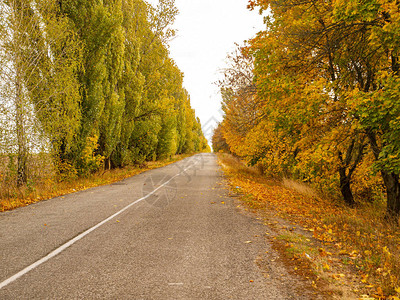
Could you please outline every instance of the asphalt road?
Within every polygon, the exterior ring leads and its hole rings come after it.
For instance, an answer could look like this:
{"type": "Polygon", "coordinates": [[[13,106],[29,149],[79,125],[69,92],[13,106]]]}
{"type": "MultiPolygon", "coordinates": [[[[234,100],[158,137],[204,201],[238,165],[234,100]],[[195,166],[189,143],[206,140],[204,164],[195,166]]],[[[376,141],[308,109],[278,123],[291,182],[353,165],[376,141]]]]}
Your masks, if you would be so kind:
{"type": "Polygon", "coordinates": [[[296,282],[278,262],[265,262],[265,251],[273,251],[264,236],[265,226],[253,216],[241,212],[237,207],[237,200],[230,198],[213,154],[200,154],[163,168],[146,172],[117,183],[71,194],[0,214],[0,299],[310,299],[301,290],[296,282]]]}

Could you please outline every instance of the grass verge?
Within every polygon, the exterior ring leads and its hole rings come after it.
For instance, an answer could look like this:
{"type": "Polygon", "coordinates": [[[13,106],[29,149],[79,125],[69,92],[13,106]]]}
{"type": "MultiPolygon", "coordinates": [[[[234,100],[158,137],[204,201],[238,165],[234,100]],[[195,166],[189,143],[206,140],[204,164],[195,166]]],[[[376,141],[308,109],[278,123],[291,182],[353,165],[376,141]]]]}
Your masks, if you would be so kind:
{"type": "Polygon", "coordinates": [[[309,187],[303,184],[289,180],[276,180],[265,178],[255,167],[248,167],[238,159],[230,155],[224,154],[219,154],[219,162],[228,178],[233,191],[243,194],[242,200],[250,208],[263,213],[267,225],[275,230],[272,239],[273,244],[285,254],[286,260],[291,262],[290,268],[297,273],[306,274],[316,289],[319,281],[333,292],[334,296],[344,299],[354,298],[365,299],[400,299],[400,235],[398,227],[386,223],[383,218],[385,209],[383,203],[365,204],[353,209],[346,207],[343,203],[320,197],[309,187]],[[306,265],[310,272],[305,272],[306,265]]]}
{"type": "Polygon", "coordinates": [[[88,189],[94,187],[108,184],[116,182],[152,169],[159,168],[183,159],[192,155],[176,155],[170,159],[161,161],[149,162],[140,167],[130,166],[124,168],[97,172],[89,176],[72,180],[59,182],[50,177],[43,179],[40,183],[32,184],[19,188],[14,188],[13,191],[8,193],[14,196],[3,199],[0,199],[0,212],[2,212],[24,206],[41,201],[50,199],[59,196],[71,193],[88,189]]]}

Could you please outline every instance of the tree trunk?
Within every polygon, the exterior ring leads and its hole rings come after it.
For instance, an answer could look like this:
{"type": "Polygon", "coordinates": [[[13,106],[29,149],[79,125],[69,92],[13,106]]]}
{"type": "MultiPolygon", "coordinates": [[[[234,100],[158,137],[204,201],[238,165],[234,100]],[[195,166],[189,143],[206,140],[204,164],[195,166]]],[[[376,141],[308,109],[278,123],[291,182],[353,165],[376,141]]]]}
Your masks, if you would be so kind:
{"type": "MultiPolygon", "coordinates": [[[[394,173],[390,173],[384,170],[381,170],[381,174],[383,179],[386,190],[387,196],[387,200],[386,219],[395,221],[397,224],[400,213],[400,188],[399,175],[394,173]]],[[[381,149],[378,145],[376,137],[374,133],[371,130],[368,135],[370,142],[371,147],[376,160],[378,160],[381,149]]]]}
{"type": "Polygon", "coordinates": [[[361,161],[364,154],[365,143],[364,142],[365,137],[363,134],[359,139],[356,135],[349,144],[346,151],[345,157],[343,157],[343,153],[339,150],[338,157],[341,164],[338,170],[340,177],[340,189],[345,202],[348,206],[353,207],[355,204],[355,202],[351,188],[351,180],[352,176],[358,165],[361,161]]]}
{"type": "Polygon", "coordinates": [[[385,184],[387,195],[387,200],[386,219],[392,220],[397,222],[400,215],[400,189],[399,176],[393,173],[389,173],[385,171],[381,171],[382,176],[385,184]]]}
{"type": "Polygon", "coordinates": [[[346,204],[352,207],[353,207],[355,203],[353,195],[351,190],[350,179],[351,176],[347,176],[346,173],[346,168],[342,167],[343,168],[339,168],[340,180],[340,189],[343,197],[346,204]]]}
{"type": "Polygon", "coordinates": [[[15,39],[14,43],[15,51],[14,61],[15,75],[15,98],[14,102],[15,106],[15,120],[17,140],[17,186],[19,187],[23,185],[27,182],[27,159],[28,153],[26,143],[26,137],[24,119],[25,115],[24,98],[22,88],[22,81],[21,60],[20,53],[17,49],[18,45],[16,45],[18,40],[17,35],[19,33],[15,33],[15,39]]]}
{"type": "Polygon", "coordinates": [[[23,186],[27,181],[27,171],[26,167],[27,163],[27,152],[24,123],[24,110],[23,99],[21,93],[20,83],[18,79],[19,76],[17,74],[16,90],[17,88],[16,95],[16,121],[17,145],[18,149],[17,156],[17,186],[23,186]]]}
{"type": "Polygon", "coordinates": [[[111,170],[112,168],[111,156],[107,158],[104,160],[104,170],[111,170]]]}

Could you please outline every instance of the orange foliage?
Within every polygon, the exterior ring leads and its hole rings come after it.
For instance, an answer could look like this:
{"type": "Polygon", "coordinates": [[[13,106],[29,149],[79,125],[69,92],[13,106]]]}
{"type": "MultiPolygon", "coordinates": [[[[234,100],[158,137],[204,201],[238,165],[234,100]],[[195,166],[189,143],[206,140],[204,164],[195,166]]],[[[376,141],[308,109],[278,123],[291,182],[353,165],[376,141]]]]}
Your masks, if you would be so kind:
{"type": "Polygon", "coordinates": [[[356,275],[364,279],[364,288],[361,292],[369,294],[377,294],[381,291],[381,298],[386,299],[382,296],[400,297],[400,234],[396,227],[388,227],[382,218],[383,205],[366,205],[354,210],[348,208],[339,202],[334,202],[330,199],[318,196],[310,192],[309,187],[302,188],[300,184],[291,184],[289,188],[277,180],[271,180],[259,175],[251,170],[247,171],[245,166],[242,162],[232,159],[228,154],[220,154],[219,160],[230,182],[231,186],[235,189],[239,188],[239,192],[246,195],[251,195],[252,208],[261,208],[274,211],[279,216],[297,225],[301,225],[303,229],[312,233],[314,238],[322,243],[346,265],[351,265],[356,275]]]}

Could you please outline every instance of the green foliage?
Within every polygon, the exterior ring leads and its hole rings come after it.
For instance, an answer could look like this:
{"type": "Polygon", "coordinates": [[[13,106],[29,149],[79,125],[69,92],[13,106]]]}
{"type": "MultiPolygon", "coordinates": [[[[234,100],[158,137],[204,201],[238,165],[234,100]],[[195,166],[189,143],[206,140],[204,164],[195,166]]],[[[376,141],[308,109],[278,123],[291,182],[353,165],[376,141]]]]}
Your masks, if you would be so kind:
{"type": "Polygon", "coordinates": [[[129,144],[130,154],[130,163],[141,163],[147,160],[151,161],[156,159],[156,153],[158,142],[158,133],[160,132],[161,128],[159,117],[153,117],[148,120],[142,121],[137,122],[137,123],[131,137],[130,146],[129,144]]]}
{"type": "Polygon", "coordinates": [[[400,143],[399,139],[400,131],[400,107],[399,103],[400,95],[400,76],[391,76],[386,73],[380,74],[379,85],[386,88],[367,93],[359,92],[354,95],[355,98],[354,103],[357,107],[357,114],[360,120],[360,127],[365,130],[383,133],[380,136],[381,150],[375,163],[375,170],[384,170],[390,173],[400,174],[400,143]]]}
{"type": "MultiPolygon", "coordinates": [[[[80,158],[78,162],[79,170],[80,175],[84,175],[86,176],[98,170],[102,164],[104,160],[104,157],[98,154],[96,154],[96,150],[97,150],[99,146],[98,143],[98,138],[96,135],[92,137],[87,137],[87,140],[85,144],[85,147],[82,152],[82,156],[80,158]]],[[[71,169],[73,168],[71,165],[71,169]]]]}
{"type": "Polygon", "coordinates": [[[179,154],[206,151],[208,146],[202,132],[200,123],[191,107],[189,97],[183,86],[183,75],[169,56],[168,41],[175,35],[171,26],[178,12],[172,0],[161,0],[156,8],[141,0],[109,0],[105,1],[91,0],[68,0],[61,3],[48,0],[40,0],[35,2],[11,0],[0,4],[0,63],[1,69],[0,90],[9,93],[1,107],[0,130],[0,141],[7,143],[0,150],[7,155],[13,149],[18,149],[16,168],[20,183],[28,182],[27,159],[31,151],[43,151],[53,158],[54,173],[58,180],[69,180],[79,176],[86,176],[102,168],[122,167],[129,164],[135,164],[179,154]],[[3,120],[13,115],[16,131],[9,137],[11,131],[5,127],[3,120]],[[38,132],[37,145],[32,145],[33,131],[38,132]],[[4,71],[10,64],[17,67],[9,74],[4,71]],[[26,126],[29,117],[32,124],[32,129],[26,126]],[[18,84],[11,84],[15,78],[18,84]]]}

